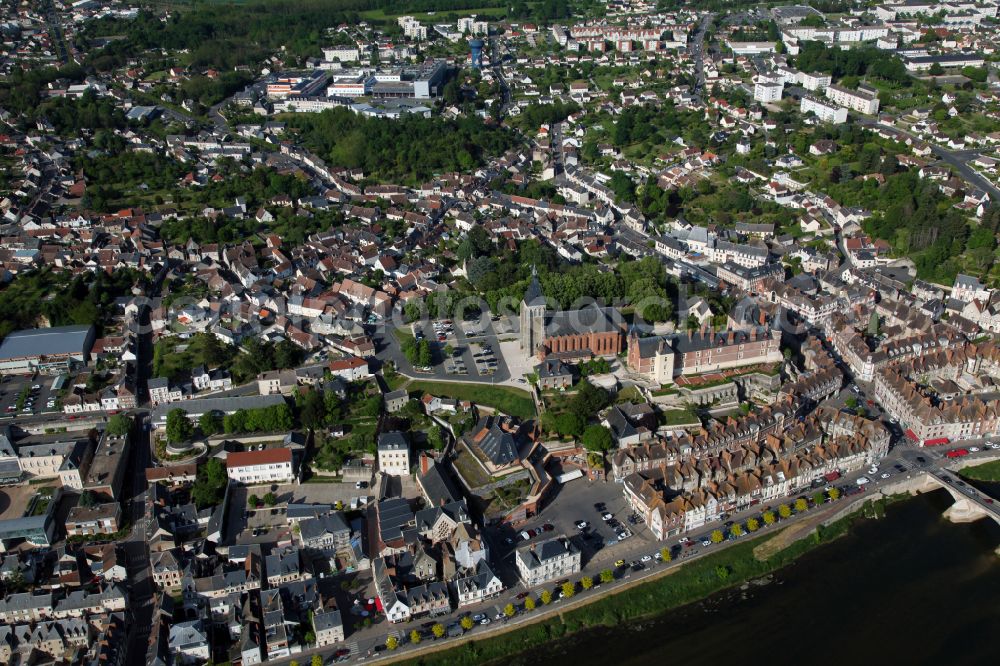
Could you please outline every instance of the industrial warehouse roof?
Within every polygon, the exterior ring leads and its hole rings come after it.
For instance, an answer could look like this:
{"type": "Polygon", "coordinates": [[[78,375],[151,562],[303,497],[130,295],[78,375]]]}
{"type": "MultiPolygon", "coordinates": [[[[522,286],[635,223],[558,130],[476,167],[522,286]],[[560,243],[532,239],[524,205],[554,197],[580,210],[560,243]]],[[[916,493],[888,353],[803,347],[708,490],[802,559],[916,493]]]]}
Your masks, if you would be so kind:
{"type": "Polygon", "coordinates": [[[19,331],[9,334],[0,345],[0,360],[12,359],[45,355],[59,355],[82,354],[92,327],[88,325],[75,325],[59,327],[34,329],[19,331]]]}

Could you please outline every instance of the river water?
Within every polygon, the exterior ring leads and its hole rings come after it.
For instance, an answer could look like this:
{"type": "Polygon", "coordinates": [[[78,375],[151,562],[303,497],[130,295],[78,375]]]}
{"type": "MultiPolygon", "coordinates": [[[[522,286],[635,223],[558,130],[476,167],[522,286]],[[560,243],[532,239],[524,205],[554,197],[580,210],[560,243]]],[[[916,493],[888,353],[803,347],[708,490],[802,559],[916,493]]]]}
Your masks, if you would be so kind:
{"type": "Polygon", "coordinates": [[[1000,664],[1000,558],[993,552],[1000,544],[1000,527],[990,519],[957,526],[940,516],[952,500],[943,490],[889,506],[886,518],[859,522],[848,535],[807,554],[776,574],[771,584],[724,592],[651,620],[610,629],[594,630],[504,661],[512,665],[630,666],[696,664],[909,664],[1000,664]]]}

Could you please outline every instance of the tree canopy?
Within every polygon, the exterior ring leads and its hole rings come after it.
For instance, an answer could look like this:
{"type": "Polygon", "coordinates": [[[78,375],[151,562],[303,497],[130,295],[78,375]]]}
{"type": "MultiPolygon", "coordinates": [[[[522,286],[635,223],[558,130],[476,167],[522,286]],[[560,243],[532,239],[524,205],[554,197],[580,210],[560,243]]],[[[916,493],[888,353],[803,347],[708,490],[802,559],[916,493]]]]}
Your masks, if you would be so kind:
{"type": "Polygon", "coordinates": [[[509,130],[485,123],[480,118],[464,116],[453,120],[438,117],[424,118],[411,114],[399,119],[368,118],[340,108],[316,114],[294,114],[287,118],[288,125],[299,130],[302,143],[336,166],[362,169],[369,178],[418,183],[438,173],[453,171],[469,171],[482,164],[486,156],[502,153],[514,144],[515,138],[509,130]]]}

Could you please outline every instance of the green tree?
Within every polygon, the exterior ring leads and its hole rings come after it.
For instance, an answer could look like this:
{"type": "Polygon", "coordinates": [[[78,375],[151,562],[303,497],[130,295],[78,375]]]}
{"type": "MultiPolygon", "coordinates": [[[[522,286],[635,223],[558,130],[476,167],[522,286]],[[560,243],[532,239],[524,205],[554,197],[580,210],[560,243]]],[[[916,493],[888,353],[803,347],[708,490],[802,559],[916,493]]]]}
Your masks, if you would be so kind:
{"type": "Polygon", "coordinates": [[[433,635],[437,638],[441,638],[445,633],[445,627],[440,623],[435,623],[431,628],[433,635]]]}
{"type": "Polygon", "coordinates": [[[717,565],[716,568],[716,573],[719,580],[724,581],[728,580],[730,573],[730,571],[728,567],[724,565],[717,565]]]}
{"type": "Polygon", "coordinates": [[[599,576],[602,583],[608,583],[612,582],[614,578],[614,572],[610,569],[605,569],[600,572],[599,576]]]}
{"type": "Polygon", "coordinates": [[[722,531],[716,528],[711,534],[711,541],[716,544],[721,543],[724,539],[724,535],[722,531]]]}
{"type": "Polygon", "coordinates": [[[219,504],[222,499],[224,489],[228,483],[228,479],[225,466],[219,458],[210,458],[198,468],[195,482],[191,489],[191,496],[196,505],[200,509],[219,504]]]}
{"type": "Polygon", "coordinates": [[[311,662],[311,666],[323,666],[323,658],[317,654],[312,656],[311,662]]]}
{"type": "Polygon", "coordinates": [[[207,437],[223,431],[223,419],[219,412],[212,411],[208,411],[199,416],[199,427],[203,435],[207,437]]]}
{"type": "Polygon", "coordinates": [[[555,429],[560,435],[578,437],[584,432],[585,421],[576,414],[571,412],[564,412],[556,416],[554,420],[555,429]]]}
{"type": "Polygon", "coordinates": [[[515,606],[511,603],[507,603],[503,609],[503,614],[504,612],[505,617],[510,618],[514,616],[516,612],[515,606]]]}
{"type": "Polygon", "coordinates": [[[193,428],[185,410],[178,408],[168,411],[166,422],[166,434],[169,442],[174,443],[181,443],[190,440],[193,434],[193,428]]]}
{"type": "Polygon", "coordinates": [[[594,583],[593,578],[589,576],[585,576],[581,579],[580,583],[583,590],[588,590],[592,588],[594,583]]]}
{"type": "Polygon", "coordinates": [[[813,497],[813,501],[815,505],[820,505],[824,503],[826,498],[824,491],[817,491],[813,497]]]}
{"type": "Polygon", "coordinates": [[[839,499],[841,495],[840,489],[833,487],[828,492],[829,498],[830,496],[831,501],[835,501],[839,499]]]}
{"type": "Polygon", "coordinates": [[[526,611],[533,611],[536,607],[536,601],[530,596],[525,599],[524,605],[526,611]]]}
{"type": "Polygon", "coordinates": [[[540,595],[539,599],[542,605],[548,605],[552,600],[552,593],[548,590],[543,590],[540,595]]]}
{"type": "Polygon", "coordinates": [[[572,582],[565,582],[561,587],[562,596],[565,598],[569,598],[575,595],[576,589],[576,585],[572,582]]]}
{"type": "Polygon", "coordinates": [[[778,512],[779,516],[783,519],[789,518],[792,514],[792,510],[790,506],[786,504],[783,504],[778,507],[778,512]]]}
{"type": "Polygon", "coordinates": [[[388,650],[392,651],[398,648],[399,644],[398,639],[394,636],[391,635],[386,638],[385,644],[388,650]]]}
{"type": "Polygon", "coordinates": [[[796,512],[805,512],[808,508],[808,504],[807,500],[803,498],[795,499],[794,507],[796,512]]]}
{"type": "Polygon", "coordinates": [[[427,432],[427,443],[435,450],[439,451],[443,449],[445,444],[441,429],[435,425],[430,428],[427,432]]]}
{"type": "Polygon", "coordinates": [[[263,501],[266,506],[271,507],[275,506],[278,500],[277,496],[273,492],[269,492],[263,497],[263,501]]]}
{"type": "Polygon", "coordinates": [[[250,508],[256,508],[260,501],[259,497],[255,494],[251,494],[248,498],[247,503],[250,508]]]}
{"type": "Polygon", "coordinates": [[[738,537],[742,536],[744,534],[744,530],[742,526],[738,523],[735,524],[730,527],[730,532],[733,536],[738,537]]]}
{"type": "Polygon", "coordinates": [[[326,423],[327,417],[327,411],[324,396],[321,392],[314,389],[311,389],[299,394],[298,402],[299,416],[300,421],[303,427],[312,430],[322,427],[326,423]]]}
{"type": "Polygon", "coordinates": [[[471,616],[466,615],[461,618],[460,623],[463,630],[467,631],[471,630],[474,625],[474,622],[471,616]]]}
{"type": "Polygon", "coordinates": [[[80,507],[87,508],[92,508],[97,504],[97,500],[92,491],[86,490],[81,495],[78,503],[80,507]]]}
{"type": "Polygon", "coordinates": [[[776,517],[774,511],[765,511],[762,517],[765,525],[773,525],[776,521],[776,517]]]}
{"type": "Polygon", "coordinates": [[[409,636],[410,643],[415,645],[420,643],[422,639],[420,632],[416,629],[412,629],[409,636]]]}
{"type": "Polygon", "coordinates": [[[665,563],[670,562],[672,559],[671,549],[665,546],[660,549],[660,554],[661,560],[665,563]]]}
{"type": "Polygon", "coordinates": [[[107,432],[111,435],[118,437],[126,435],[130,430],[132,423],[132,419],[124,414],[116,414],[111,417],[108,422],[106,428],[107,432]]]}
{"type": "Polygon", "coordinates": [[[611,449],[614,441],[612,433],[607,427],[600,425],[591,425],[584,430],[580,441],[587,450],[597,452],[604,452],[611,449]]]}
{"type": "Polygon", "coordinates": [[[760,526],[759,521],[755,518],[750,518],[747,522],[746,527],[748,531],[752,533],[758,530],[760,526]]]}

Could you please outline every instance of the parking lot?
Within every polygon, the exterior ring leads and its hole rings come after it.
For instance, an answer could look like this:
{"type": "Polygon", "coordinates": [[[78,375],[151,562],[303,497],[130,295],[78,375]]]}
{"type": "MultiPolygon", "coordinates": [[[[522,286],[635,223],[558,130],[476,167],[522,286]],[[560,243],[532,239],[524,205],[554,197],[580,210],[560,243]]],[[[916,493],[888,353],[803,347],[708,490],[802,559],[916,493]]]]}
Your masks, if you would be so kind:
{"type": "Polygon", "coordinates": [[[628,521],[632,514],[622,493],[622,486],[616,483],[578,479],[561,486],[540,515],[513,529],[506,525],[493,541],[502,554],[501,558],[508,558],[515,548],[552,537],[566,535],[581,550],[583,566],[595,561],[600,566],[606,566],[618,559],[621,552],[648,545],[650,554],[656,550],[655,540],[640,520],[634,523],[628,521]],[[532,531],[536,534],[526,541],[520,533],[532,531]],[[614,522],[602,520],[604,514],[609,514],[614,522]],[[583,529],[576,526],[579,520],[587,523],[583,529]],[[628,535],[619,540],[617,532],[624,532],[628,535]],[[602,510],[595,509],[595,504],[601,504],[602,510]]]}
{"type": "Polygon", "coordinates": [[[456,378],[469,381],[505,382],[509,377],[504,357],[498,354],[498,343],[492,321],[484,316],[470,321],[435,320],[412,323],[405,329],[418,340],[427,340],[431,350],[431,366],[426,368],[413,367],[401,352],[395,340],[377,355],[380,360],[393,362],[404,372],[410,372],[410,367],[415,375],[435,375],[442,378],[456,378]]]}
{"type": "Polygon", "coordinates": [[[491,345],[492,344],[486,343],[480,344],[471,344],[469,347],[477,373],[481,376],[488,376],[494,374],[497,369],[497,360],[491,345]]]}
{"type": "Polygon", "coordinates": [[[0,415],[8,417],[34,415],[46,413],[55,413],[61,411],[61,404],[58,398],[58,392],[51,389],[56,378],[48,376],[38,376],[34,379],[25,377],[5,377],[0,385],[0,415]]]}

